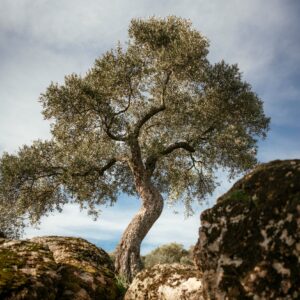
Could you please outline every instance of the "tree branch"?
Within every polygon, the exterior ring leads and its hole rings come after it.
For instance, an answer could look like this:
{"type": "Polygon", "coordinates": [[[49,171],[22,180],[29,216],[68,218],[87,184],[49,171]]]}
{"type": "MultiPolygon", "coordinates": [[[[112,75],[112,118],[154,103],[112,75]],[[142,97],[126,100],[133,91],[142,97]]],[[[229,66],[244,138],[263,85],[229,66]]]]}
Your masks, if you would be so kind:
{"type": "Polygon", "coordinates": [[[110,131],[112,123],[113,122],[109,122],[108,124],[107,117],[103,117],[105,118],[102,120],[102,124],[104,128],[104,130],[108,137],[109,137],[113,140],[120,141],[124,141],[128,138],[120,135],[114,134],[110,131]]]}
{"type": "Polygon", "coordinates": [[[166,90],[167,86],[169,82],[172,71],[170,71],[166,74],[166,78],[163,84],[163,87],[161,97],[161,105],[158,107],[151,107],[147,113],[137,122],[134,129],[133,134],[136,137],[140,136],[139,135],[140,130],[145,123],[154,116],[160,112],[165,110],[166,108],[165,102],[166,90]]]}
{"type": "Polygon", "coordinates": [[[214,123],[203,132],[202,131],[201,137],[202,135],[201,139],[204,140],[208,139],[205,137],[208,133],[209,133],[215,130],[215,128],[216,130],[215,125],[217,122],[214,122],[214,123]]]}
{"type": "Polygon", "coordinates": [[[146,160],[145,165],[146,165],[146,169],[152,174],[155,169],[155,167],[158,160],[161,156],[164,156],[169,154],[173,152],[174,150],[179,149],[183,149],[189,152],[190,153],[192,153],[196,151],[191,145],[186,142],[175,142],[167,147],[163,150],[158,153],[159,154],[149,156],[146,160]]]}
{"type": "Polygon", "coordinates": [[[130,108],[133,92],[131,77],[129,77],[128,82],[129,88],[128,101],[127,106],[122,109],[114,113],[110,116],[111,120],[110,119],[109,123],[106,116],[104,116],[104,120],[102,122],[105,128],[104,129],[107,135],[112,139],[118,141],[124,141],[128,138],[127,137],[115,134],[110,131],[111,127],[116,117],[126,112],[130,108]]]}
{"type": "Polygon", "coordinates": [[[154,107],[150,108],[150,110],[137,122],[135,126],[133,135],[136,137],[140,136],[139,135],[140,130],[145,123],[154,116],[160,112],[166,109],[165,105],[163,103],[162,105],[158,107],[154,107]]]}
{"type": "MultiPolygon", "coordinates": [[[[190,155],[190,156],[192,163],[191,167],[188,169],[190,170],[194,168],[196,171],[197,169],[198,174],[200,172],[197,166],[197,164],[201,163],[199,164],[204,165],[203,161],[199,160],[196,160],[192,154],[191,152],[190,155]]],[[[202,166],[201,168],[201,173],[202,171],[202,166]]]]}
{"type": "Polygon", "coordinates": [[[132,86],[131,77],[129,77],[129,83],[128,81],[129,89],[128,102],[126,107],[123,109],[115,113],[113,117],[114,117],[126,112],[129,108],[131,104],[132,94],[133,96],[133,90],[132,86]]]}
{"type": "Polygon", "coordinates": [[[172,152],[177,149],[184,149],[189,152],[193,152],[192,153],[196,151],[193,147],[186,142],[177,142],[175,143],[170,145],[162,151],[160,152],[162,155],[166,155],[171,153],[172,152]]]}
{"type": "Polygon", "coordinates": [[[82,173],[79,172],[71,174],[73,176],[78,176],[83,177],[88,175],[93,172],[96,172],[100,175],[98,176],[103,176],[105,171],[106,171],[114,165],[117,161],[115,158],[113,158],[109,160],[108,163],[101,168],[93,167],[86,171],[82,173]]]}
{"type": "MultiPolygon", "coordinates": [[[[67,172],[67,168],[61,167],[52,167],[52,168],[39,174],[36,174],[30,177],[22,178],[24,179],[20,181],[19,186],[20,187],[27,181],[31,181],[31,186],[33,186],[36,181],[43,178],[49,178],[51,177],[60,176],[64,174],[64,172],[67,172]]],[[[106,171],[114,165],[117,161],[115,158],[112,158],[102,168],[92,167],[88,170],[84,172],[77,172],[69,174],[72,176],[79,177],[89,176],[88,175],[93,172],[97,172],[99,176],[103,176],[105,171],[106,171]]]]}

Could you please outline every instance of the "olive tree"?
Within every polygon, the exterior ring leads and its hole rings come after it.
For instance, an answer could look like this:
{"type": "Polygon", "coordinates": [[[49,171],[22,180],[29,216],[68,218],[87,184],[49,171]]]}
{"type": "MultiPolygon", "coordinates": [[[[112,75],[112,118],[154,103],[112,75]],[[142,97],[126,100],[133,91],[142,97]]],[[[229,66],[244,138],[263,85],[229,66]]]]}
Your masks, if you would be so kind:
{"type": "Polygon", "coordinates": [[[257,138],[265,137],[269,121],[264,115],[262,102],[247,83],[242,80],[238,67],[221,62],[212,65],[208,60],[208,40],[186,20],[172,16],[164,19],[154,18],[132,20],[129,29],[129,39],[125,46],[120,45],[102,55],[84,76],[73,74],[65,77],[64,84],[51,83],[40,99],[43,106],[43,116],[51,122],[52,140],[36,141],[30,146],[23,146],[16,155],[4,154],[1,160],[1,202],[15,206],[20,215],[27,215],[33,224],[50,211],[61,208],[68,201],[78,203],[96,217],[99,210],[99,205],[113,204],[121,193],[139,196],[141,207],[126,229],[116,250],[115,266],[117,271],[129,280],[141,269],[140,244],[163,210],[164,198],[171,203],[182,200],[188,213],[192,210],[191,201],[201,201],[215,189],[215,169],[226,168],[231,176],[248,169],[256,163],[257,138]]]}

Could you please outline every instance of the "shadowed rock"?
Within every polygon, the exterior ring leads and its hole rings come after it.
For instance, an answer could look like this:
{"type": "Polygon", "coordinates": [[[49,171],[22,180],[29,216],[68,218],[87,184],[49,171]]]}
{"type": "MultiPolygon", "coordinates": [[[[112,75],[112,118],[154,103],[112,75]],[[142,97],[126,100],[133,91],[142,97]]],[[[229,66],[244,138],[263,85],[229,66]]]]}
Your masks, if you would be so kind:
{"type": "Polygon", "coordinates": [[[259,166],[239,181],[224,195],[218,199],[217,203],[214,207],[203,212],[201,216],[201,227],[199,233],[199,239],[195,249],[195,258],[197,266],[203,273],[204,299],[300,299],[300,160],[292,160],[282,161],[278,160],[259,166]]]}

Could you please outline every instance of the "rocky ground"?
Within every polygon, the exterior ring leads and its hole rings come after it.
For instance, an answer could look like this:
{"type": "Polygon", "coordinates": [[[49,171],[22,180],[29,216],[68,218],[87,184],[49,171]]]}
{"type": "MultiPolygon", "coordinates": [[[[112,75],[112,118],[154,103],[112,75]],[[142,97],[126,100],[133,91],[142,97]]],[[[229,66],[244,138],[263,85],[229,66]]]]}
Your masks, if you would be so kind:
{"type": "Polygon", "coordinates": [[[201,216],[201,226],[199,232],[199,239],[194,251],[194,256],[197,268],[183,271],[181,266],[156,266],[137,275],[129,289],[126,295],[126,300],[143,299],[171,300],[188,299],[221,300],[265,300],[274,299],[279,300],[300,299],[300,160],[288,160],[286,161],[275,161],[259,166],[239,181],[224,195],[218,199],[215,206],[203,212],[201,216]]]}
{"type": "MultiPolygon", "coordinates": [[[[202,213],[198,241],[194,251],[195,267],[186,265],[174,264],[157,265],[141,272],[134,279],[125,296],[125,300],[235,300],[267,300],[271,299],[284,300],[300,299],[300,160],[289,160],[285,161],[275,161],[259,166],[235,184],[228,192],[218,199],[216,205],[202,213]]],[[[0,299],[55,300],[95,300],[104,300],[121,299],[124,289],[117,279],[109,256],[102,250],[82,239],[61,237],[40,237],[23,241],[0,238],[0,299]]]]}

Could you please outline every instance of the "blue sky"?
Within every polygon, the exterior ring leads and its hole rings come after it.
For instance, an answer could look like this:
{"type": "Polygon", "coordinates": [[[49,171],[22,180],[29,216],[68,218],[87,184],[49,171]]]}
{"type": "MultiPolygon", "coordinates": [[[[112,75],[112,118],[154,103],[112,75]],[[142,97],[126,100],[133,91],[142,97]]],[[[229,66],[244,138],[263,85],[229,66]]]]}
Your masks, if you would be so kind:
{"type": "MultiPolygon", "coordinates": [[[[113,0],[109,1],[99,0],[0,0],[0,154],[4,151],[15,152],[22,144],[28,144],[39,138],[49,138],[49,124],[42,119],[40,105],[37,101],[40,93],[44,91],[51,81],[62,82],[65,75],[74,72],[84,74],[92,64],[95,58],[116,45],[118,40],[122,42],[126,41],[128,24],[132,18],[139,17],[175,15],[190,19],[195,27],[210,39],[210,51],[209,58],[213,63],[222,59],[230,63],[238,63],[245,79],[252,84],[253,88],[264,101],[266,114],[271,117],[271,129],[266,140],[259,142],[258,159],[263,162],[275,159],[300,158],[300,41],[299,37],[300,21],[300,2],[296,0],[281,1],[277,0],[197,0],[166,1],[154,0],[113,0]]],[[[67,205],[63,212],[42,219],[39,230],[32,228],[26,229],[26,237],[49,234],[82,236],[110,251],[115,246],[122,232],[138,208],[138,200],[121,195],[118,204],[113,207],[103,208],[100,218],[95,222],[75,205],[67,205]]],[[[149,233],[142,246],[143,254],[160,244],[176,241],[188,247],[196,242],[200,223],[199,214],[207,205],[195,207],[196,215],[185,221],[181,206],[175,208],[180,213],[174,214],[172,209],[165,208],[162,216],[149,233]]],[[[212,198],[208,199],[209,206],[213,205],[216,197],[231,187],[224,174],[220,174],[220,185],[212,198]]]]}

